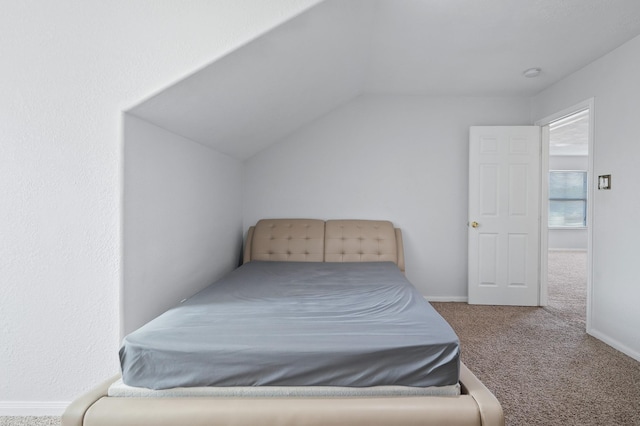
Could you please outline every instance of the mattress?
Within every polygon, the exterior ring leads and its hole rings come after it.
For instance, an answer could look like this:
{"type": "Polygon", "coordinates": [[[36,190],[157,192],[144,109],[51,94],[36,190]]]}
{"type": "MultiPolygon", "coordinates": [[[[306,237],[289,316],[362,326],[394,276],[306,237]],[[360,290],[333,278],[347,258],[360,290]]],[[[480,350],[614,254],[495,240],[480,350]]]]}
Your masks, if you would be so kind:
{"type": "Polygon", "coordinates": [[[459,377],[459,341],[453,330],[408,281],[393,262],[349,263],[300,262],[270,262],[252,261],[125,337],[120,352],[123,382],[129,386],[160,390],[179,387],[327,386],[346,387],[398,386],[421,387],[456,385],[459,377]]]}

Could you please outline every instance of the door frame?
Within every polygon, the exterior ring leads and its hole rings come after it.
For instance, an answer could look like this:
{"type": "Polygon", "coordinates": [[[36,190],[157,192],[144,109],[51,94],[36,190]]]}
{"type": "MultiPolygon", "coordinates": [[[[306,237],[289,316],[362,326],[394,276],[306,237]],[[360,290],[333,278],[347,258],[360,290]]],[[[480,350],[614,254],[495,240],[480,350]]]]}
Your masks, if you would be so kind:
{"type": "Polygon", "coordinates": [[[589,109],[588,142],[588,168],[587,173],[589,178],[587,190],[587,287],[586,314],[586,327],[587,333],[591,328],[591,310],[593,267],[593,218],[594,188],[596,180],[594,173],[594,161],[595,151],[594,147],[595,99],[590,98],[536,121],[535,125],[541,126],[541,183],[540,192],[541,196],[540,205],[541,210],[540,215],[540,279],[539,300],[540,306],[546,306],[548,301],[548,203],[549,145],[549,123],[581,111],[589,109]]]}

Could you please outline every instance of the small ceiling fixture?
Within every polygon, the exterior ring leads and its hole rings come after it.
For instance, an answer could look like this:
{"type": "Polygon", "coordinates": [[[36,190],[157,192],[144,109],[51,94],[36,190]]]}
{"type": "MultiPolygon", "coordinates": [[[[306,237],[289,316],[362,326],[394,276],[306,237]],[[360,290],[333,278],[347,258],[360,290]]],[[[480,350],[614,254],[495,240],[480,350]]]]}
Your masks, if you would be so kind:
{"type": "Polygon", "coordinates": [[[532,78],[536,77],[540,74],[541,70],[541,68],[535,67],[534,68],[530,68],[524,71],[523,74],[524,76],[528,78],[532,78]]]}

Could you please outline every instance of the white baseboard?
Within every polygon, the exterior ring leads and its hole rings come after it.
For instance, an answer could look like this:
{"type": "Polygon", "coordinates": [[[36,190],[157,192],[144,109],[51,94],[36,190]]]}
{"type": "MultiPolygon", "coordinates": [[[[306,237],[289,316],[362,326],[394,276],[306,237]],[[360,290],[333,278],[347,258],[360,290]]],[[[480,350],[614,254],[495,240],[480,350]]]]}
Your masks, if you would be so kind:
{"type": "Polygon", "coordinates": [[[70,403],[65,401],[0,401],[0,416],[61,416],[70,403]]]}
{"type": "Polygon", "coordinates": [[[468,302],[468,297],[464,296],[424,296],[427,301],[434,302],[468,302]]]}
{"type": "Polygon", "coordinates": [[[640,362],[640,353],[634,350],[614,339],[594,329],[589,329],[591,330],[587,330],[587,333],[603,342],[617,350],[640,362]]]}

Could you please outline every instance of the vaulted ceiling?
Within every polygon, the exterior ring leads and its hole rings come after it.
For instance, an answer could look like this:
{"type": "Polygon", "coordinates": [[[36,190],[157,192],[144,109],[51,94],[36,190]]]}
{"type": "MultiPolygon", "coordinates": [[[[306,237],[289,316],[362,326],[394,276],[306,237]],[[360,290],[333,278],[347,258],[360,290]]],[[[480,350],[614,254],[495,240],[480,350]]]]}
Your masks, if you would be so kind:
{"type": "Polygon", "coordinates": [[[154,124],[241,160],[246,159],[299,128],[363,93],[439,96],[507,97],[530,97],[640,34],[640,0],[326,0],[240,47],[136,106],[127,112],[154,124]],[[525,78],[521,73],[532,66],[543,69],[537,78],[525,78]]]}

